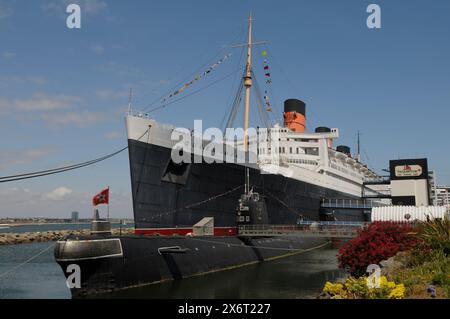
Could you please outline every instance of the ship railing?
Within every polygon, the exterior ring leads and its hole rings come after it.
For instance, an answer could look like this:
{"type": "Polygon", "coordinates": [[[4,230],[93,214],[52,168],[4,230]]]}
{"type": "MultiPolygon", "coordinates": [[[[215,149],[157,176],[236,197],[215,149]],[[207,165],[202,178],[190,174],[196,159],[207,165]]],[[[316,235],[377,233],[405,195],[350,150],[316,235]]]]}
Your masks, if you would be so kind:
{"type": "Polygon", "coordinates": [[[390,176],[379,176],[375,177],[366,177],[363,179],[363,183],[372,183],[376,184],[381,183],[389,183],[390,181],[390,176]]]}
{"type": "Polygon", "coordinates": [[[322,199],[321,203],[321,207],[326,208],[340,208],[363,209],[370,209],[374,207],[384,206],[388,206],[389,204],[381,202],[380,200],[370,199],[339,199],[322,199]]]}
{"type": "Polygon", "coordinates": [[[377,189],[372,189],[366,186],[364,189],[364,193],[370,193],[382,195],[389,195],[391,194],[391,190],[389,189],[383,189],[375,190],[377,189]]]}
{"type": "Polygon", "coordinates": [[[125,113],[129,116],[139,117],[144,118],[150,119],[152,118],[150,114],[146,112],[141,111],[129,110],[125,113]]]}
{"type": "Polygon", "coordinates": [[[335,223],[313,222],[311,223],[307,223],[295,225],[240,225],[238,228],[238,235],[243,236],[257,237],[260,236],[310,236],[315,237],[338,238],[351,238],[356,236],[359,230],[363,229],[365,227],[365,223],[335,223]]]}

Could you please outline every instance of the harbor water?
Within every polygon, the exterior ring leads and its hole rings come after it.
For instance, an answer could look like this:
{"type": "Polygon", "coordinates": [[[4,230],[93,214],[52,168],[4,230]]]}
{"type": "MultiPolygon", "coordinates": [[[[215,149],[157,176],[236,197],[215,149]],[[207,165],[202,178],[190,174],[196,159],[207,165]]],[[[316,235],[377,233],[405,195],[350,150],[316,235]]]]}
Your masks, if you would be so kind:
{"type": "MultiPolygon", "coordinates": [[[[324,248],[289,257],[237,269],[165,283],[130,289],[98,296],[102,298],[314,298],[319,294],[326,281],[332,281],[345,275],[343,271],[338,269],[336,258],[337,249],[324,248]]],[[[45,298],[67,299],[72,297],[65,283],[65,278],[60,267],[56,263],[53,256],[53,242],[38,243],[0,246],[0,299],[45,298]],[[31,257],[40,254],[31,261],[27,262],[31,257]]]]}

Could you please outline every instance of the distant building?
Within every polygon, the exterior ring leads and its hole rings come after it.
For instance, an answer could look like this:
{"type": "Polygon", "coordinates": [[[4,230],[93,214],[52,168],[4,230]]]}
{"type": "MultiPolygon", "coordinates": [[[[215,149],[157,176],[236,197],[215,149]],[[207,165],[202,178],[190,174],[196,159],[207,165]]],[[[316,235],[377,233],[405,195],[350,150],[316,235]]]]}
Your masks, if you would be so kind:
{"type": "Polygon", "coordinates": [[[390,180],[392,204],[396,206],[430,206],[430,182],[429,177],[428,162],[426,158],[421,158],[419,159],[408,159],[390,160],[390,180]]]}
{"type": "Polygon", "coordinates": [[[430,170],[428,174],[429,180],[430,199],[430,201],[433,206],[437,206],[437,186],[436,171],[432,170],[430,170]]]}
{"type": "Polygon", "coordinates": [[[450,208],[450,186],[437,186],[436,189],[437,206],[445,206],[449,208],[450,208]]]}
{"type": "Polygon", "coordinates": [[[71,214],[71,222],[78,222],[79,220],[79,212],[75,211],[74,210],[71,214]]]}

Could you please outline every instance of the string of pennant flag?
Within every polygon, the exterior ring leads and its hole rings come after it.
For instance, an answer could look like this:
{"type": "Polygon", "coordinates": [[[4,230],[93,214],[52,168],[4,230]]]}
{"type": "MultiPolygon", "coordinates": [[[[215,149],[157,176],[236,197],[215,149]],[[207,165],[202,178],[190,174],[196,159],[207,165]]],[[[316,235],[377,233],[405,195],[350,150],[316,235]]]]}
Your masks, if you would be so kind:
{"type": "MultiPolygon", "coordinates": [[[[266,85],[270,85],[272,82],[269,65],[268,63],[267,56],[267,51],[265,50],[263,51],[262,52],[262,56],[264,57],[263,64],[263,68],[266,80],[266,85]]],[[[268,112],[272,112],[272,106],[267,90],[265,90],[264,98],[265,106],[266,104],[266,109],[268,112]]]]}
{"type": "Polygon", "coordinates": [[[201,73],[196,75],[192,80],[186,83],[180,88],[171,93],[160,102],[164,103],[168,100],[177,95],[181,93],[186,89],[201,79],[207,76],[208,75],[221,64],[231,57],[232,53],[227,53],[219,60],[215,63],[210,66],[201,73]]]}
{"type": "Polygon", "coordinates": [[[266,79],[266,84],[271,84],[272,82],[269,65],[268,64],[267,55],[267,51],[264,50],[262,53],[263,58],[264,56],[263,65],[264,71],[266,79]]]}

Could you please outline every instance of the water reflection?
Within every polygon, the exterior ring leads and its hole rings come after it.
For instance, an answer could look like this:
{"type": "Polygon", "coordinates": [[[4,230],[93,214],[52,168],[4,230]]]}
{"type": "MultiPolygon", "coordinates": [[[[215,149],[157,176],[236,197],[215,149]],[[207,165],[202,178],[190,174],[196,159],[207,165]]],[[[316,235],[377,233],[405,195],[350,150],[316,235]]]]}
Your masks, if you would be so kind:
{"type": "Polygon", "coordinates": [[[290,257],[232,270],[196,277],[138,288],[97,296],[103,298],[221,298],[315,298],[321,291],[325,282],[334,280],[346,274],[337,268],[336,249],[321,249],[290,257]]]}

